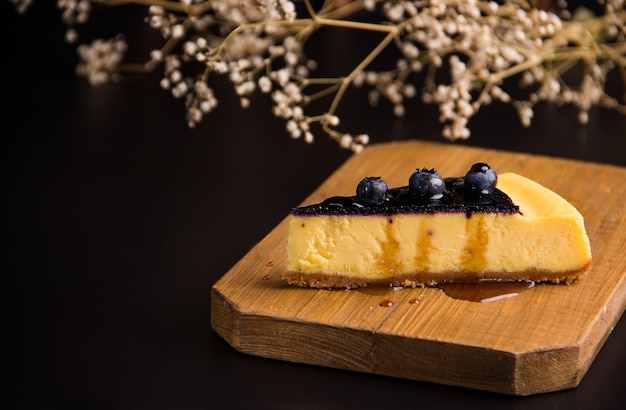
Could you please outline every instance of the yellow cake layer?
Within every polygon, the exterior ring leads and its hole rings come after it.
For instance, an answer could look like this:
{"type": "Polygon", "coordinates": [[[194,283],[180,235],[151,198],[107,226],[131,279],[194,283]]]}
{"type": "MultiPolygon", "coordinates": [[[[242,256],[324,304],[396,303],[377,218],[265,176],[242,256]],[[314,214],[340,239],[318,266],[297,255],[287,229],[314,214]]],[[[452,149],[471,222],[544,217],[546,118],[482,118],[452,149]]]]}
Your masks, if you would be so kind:
{"type": "Polygon", "coordinates": [[[397,284],[404,279],[415,282],[429,284],[454,280],[505,279],[560,280],[588,267],[591,259],[591,251],[582,216],[571,204],[554,192],[529,179],[513,173],[499,175],[497,187],[508,195],[520,209],[521,214],[474,212],[469,218],[465,213],[409,214],[395,214],[387,216],[337,215],[291,216],[288,240],[288,270],[294,283],[313,286],[314,277],[333,277],[343,277],[337,283],[350,283],[351,278],[362,285],[369,283],[384,283],[397,284]],[[311,283],[305,278],[311,274],[311,283]]]}

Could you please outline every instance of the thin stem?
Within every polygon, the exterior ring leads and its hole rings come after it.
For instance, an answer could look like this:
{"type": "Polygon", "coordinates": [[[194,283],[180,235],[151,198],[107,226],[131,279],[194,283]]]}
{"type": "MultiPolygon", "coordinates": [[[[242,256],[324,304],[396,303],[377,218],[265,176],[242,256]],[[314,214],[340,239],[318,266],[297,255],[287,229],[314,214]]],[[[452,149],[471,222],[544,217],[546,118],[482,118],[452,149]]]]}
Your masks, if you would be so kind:
{"type": "Polygon", "coordinates": [[[341,82],[343,80],[340,78],[335,77],[327,78],[323,78],[319,77],[321,78],[308,78],[304,80],[306,86],[311,85],[337,84],[341,82]]]}
{"type": "MultiPolygon", "coordinates": [[[[326,13],[318,13],[319,15],[323,14],[327,19],[342,20],[346,18],[346,17],[364,9],[364,0],[357,0],[353,1],[345,2],[339,6],[334,5],[335,8],[326,13]]],[[[331,0],[330,3],[336,3],[336,1],[331,0]]],[[[325,10],[324,6],[321,10],[325,10]]]]}
{"type": "Polygon", "coordinates": [[[120,72],[133,73],[145,73],[149,71],[146,67],[146,64],[134,63],[123,63],[118,66],[118,71],[120,72]]]}
{"type": "Polygon", "coordinates": [[[343,97],[347,88],[358,74],[362,72],[388,45],[394,38],[396,34],[395,30],[387,34],[381,41],[351,72],[348,76],[344,78],[333,100],[329,109],[329,114],[334,114],[340,101],[343,97]]]}
{"type": "Polygon", "coordinates": [[[386,25],[374,23],[367,23],[355,21],[342,20],[332,19],[321,17],[316,17],[315,22],[320,25],[321,25],[361,30],[368,31],[381,32],[388,33],[393,32],[394,34],[397,30],[397,27],[393,25],[386,25]]]}
{"type": "Polygon", "coordinates": [[[258,27],[273,26],[280,26],[287,27],[293,29],[299,27],[299,26],[304,27],[310,26],[314,21],[313,19],[307,18],[290,21],[283,20],[277,21],[249,23],[242,24],[233,29],[229,34],[225,36],[221,44],[214,51],[215,55],[225,51],[226,45],[230,40],[231,38],[244,31],[249,29],[253,29],[258,27]]]}
{"type": "Polygon", "coordinates": [[[305,6],[310,16],[313,17],[317,14],[316,13],[310,1],[311,0],[304,0],[305,6]]]}
{"type": "Polygon", "coordinates": [[[308,96],[307,99],[308,102],[317,100],[331,94],[336,91],[340,87],[340,83],[337,83],[332,86],[326,88],[308,96]]]}
{"type": "MultiPolygon", "coordinates": [[[[160,51],[163,56],[168,55],[176,46],[179,42],[179,39],[175,39],[174,37],[170,37],[162,47],[160,51]]],[[[152,60],[148,61],[145,65],[146,71],[150,71],[154,69],[161,64],[162,58],[157,60],[152,60]]]]}

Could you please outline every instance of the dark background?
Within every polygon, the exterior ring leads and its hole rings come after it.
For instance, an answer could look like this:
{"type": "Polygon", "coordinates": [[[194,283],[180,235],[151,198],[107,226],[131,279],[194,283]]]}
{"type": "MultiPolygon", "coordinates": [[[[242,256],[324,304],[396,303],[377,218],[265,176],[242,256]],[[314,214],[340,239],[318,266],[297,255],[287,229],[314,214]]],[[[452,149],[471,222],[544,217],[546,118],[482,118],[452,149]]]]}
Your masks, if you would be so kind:
{"type": "MultiPolygon", "coordinates": [[[[214,84],[221,106],[194,130],[187,129],[183,104],[158,87],[160,72],[126,79],[122,84],[92,87],[74,76],[75,48],[63,42],[64,28],[53,2],[37,1],[28,14],[20,17],[7,2],[0,3],[2,98],[2,232],[4,236],[2,299],[5,303],[3,325],[5,386],[0,407],[14,409],[116,409],[173,408],[177,409],[484,408],[619,409],[626,403],[626,325],[619,322],[578,389],[523,398],[271,360],[240,354],[215,334],[210,327],[210,286],[351,155],[320,133],[314,146],[289,138],[264,97],[254,98],[250,109],[242,110],[227,83],[214,84]]],[[[572,158],[626,166],[626,117],[601,109],[592,109],[588,126],[578,125],[574,109],[543,104],[537,108],[531,128],[521,128],[513,107],[496,105],[485,108],[470,124],[473,136],[463,144],[572,158]]],[[[371,111],[358,92],[348,97],[341,113],[345,130],[370,133],[372,143],[413,138],[441,141],[436,107],[410,103],[407,117],[397,120],[383,107],[371,111]]],[[[143,9],[135,7],[101,10],[81,32],[83,40],[126,32],[131,48],[131,57],[141,62],[160,39],[142,23],[143,9]]],[[[349,50],[361,41],[351,33],[323,31],[310,52],[322,68],[350,63],[349,50]]]]}

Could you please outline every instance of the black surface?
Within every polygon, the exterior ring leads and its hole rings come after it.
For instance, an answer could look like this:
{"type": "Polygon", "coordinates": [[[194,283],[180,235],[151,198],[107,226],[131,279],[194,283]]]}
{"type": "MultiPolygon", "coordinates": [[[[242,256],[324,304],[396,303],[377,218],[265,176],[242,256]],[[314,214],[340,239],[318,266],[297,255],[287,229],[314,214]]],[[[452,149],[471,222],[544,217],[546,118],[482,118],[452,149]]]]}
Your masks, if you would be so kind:
{"type": "MultiPolygon", "coordinates": [[[[522,398],[265,359],[237,353],[210,328],[210,288],[224,273],[342,163],[349,155],[321,136],[313,147],[285,136],[282,123],[271,116],[268,102],[254,100],[250,110],[241,110],[233,97],[222,98],[219,109],[193,131],[186,127],[182,104],[158,88],[159,73],[132,79],[123,84],[93,88],[74,77],[75,51],[62,42],[63,30],[52,2],[37,2],[29,14],[20,18],[7,3],[0,6],[3,45],[2,72],[2,231],[5,241],[2,258],[5,356],[2,368],[9,381],[4,386],[0,407],[10,409],[292,409],[397,408],[600,409],[621,408],[626,402],[626,324],[620,320],[578,389],[522,398]]],[[[626,119],[609,111],[593,109],[588,126],[577,125],[574,110],[544,105],[536,112],[532,128],[520,128],[512,108],[492,106],[472,122],[473,137],[466,144],[595,161],[626,166],[626,119]]],[[[440,141],[435,108],[415,104],[406,119],[394,119],[379,109],[374,116],[358,99],[344,111],[345,128],[370,133],[374,142],[396,139],[421,138],[440,141]]],[[[136,30],[122,18],[120,28],[107,10],[100,19],[94,18],[93,32],[136,30]]],[[[231,95],[227,84],[217,94],[231,95]]],[[[329,53],[327,59],[341,58],[342,53],[329,53]]],[[[149,44],[155,38],[139,30],[149,44]]]]}

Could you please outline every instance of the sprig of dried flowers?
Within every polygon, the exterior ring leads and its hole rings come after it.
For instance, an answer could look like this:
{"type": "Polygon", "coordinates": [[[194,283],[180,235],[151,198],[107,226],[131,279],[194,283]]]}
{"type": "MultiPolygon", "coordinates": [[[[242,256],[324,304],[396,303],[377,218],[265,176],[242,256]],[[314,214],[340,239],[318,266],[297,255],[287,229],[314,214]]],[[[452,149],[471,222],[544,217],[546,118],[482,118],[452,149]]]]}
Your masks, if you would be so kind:
{"type": "MultiPolygon", "coordinates": [[[[64,21],[68,26],[66,40],[73,43],[77,38],[77,26],[87,22],[93,5],[119,6],[133,4],[147,7],[146,22],[163,36],[162,48],[151,52],[149,61],[142,64],[127,64],[123,60],[127,45],[123,36],[78,46],[80,61],[76,72],[94,85],[117,80],[124,71],[164,69],[161,87],[185,102],[189,126],[193,127],[217,107],[218,101],[208,80],[215,75],[228,76],[243,107],[249,107],[251,94],[258,90],[271,98],[274,114],[285,120],[288,134],[310,143],[315,140],[311,125],[317,124],[342,147],[359,152],[370,140],[367,134],[353,135],[339,130],[338,108],[349,86],[369,86],[369,102],[375,106],[382,97],[392,103],[394,115],[405,115],[405,101],[420,95],[424,102],[438,104],[444,137],[452,141],[470,137],[468,122],[484,106],[496,100],[516,107],[522,125],[530,125],[535,104],[541,101],[575,106],[579,111],[579,122],[586,123],[591,106],[602,106],[626,114],[626,96],[608,95],[605,85],[609,74],[616,73],[626,87],[626,13],[623,0],[601,0],[602,12],[594,14],[583,9],[572,10],[564,0],[455,1],[446,0],[325,0],[319,4],[304,0],[56,0],[64,21]],[[316,63],[303,53],[304,44],[323,26],[378,32],[382,38],[362,61],[343,76],[335,78],[313,77],[316,63]],[[373,70],[370,65],[384,50],[395,46],[399,57],[390,70],[373,70]],[[309,103],[322,98],[331,100],[325,112],[311,114],[306,111],[309,103]],[[412,81],[417,73],[426,73],[419,90],[412,81]],[[507,91],[506,80],[517,81],[516,92],[507,91]],[[202,67],[199,74],[187,75],[193,65],[202,67]],[[575,66],[581,74],[572,80],[568,74],[575,66]]],[[[21,13],[27,10],[33,0],[10,0],[21,13]]]]}

